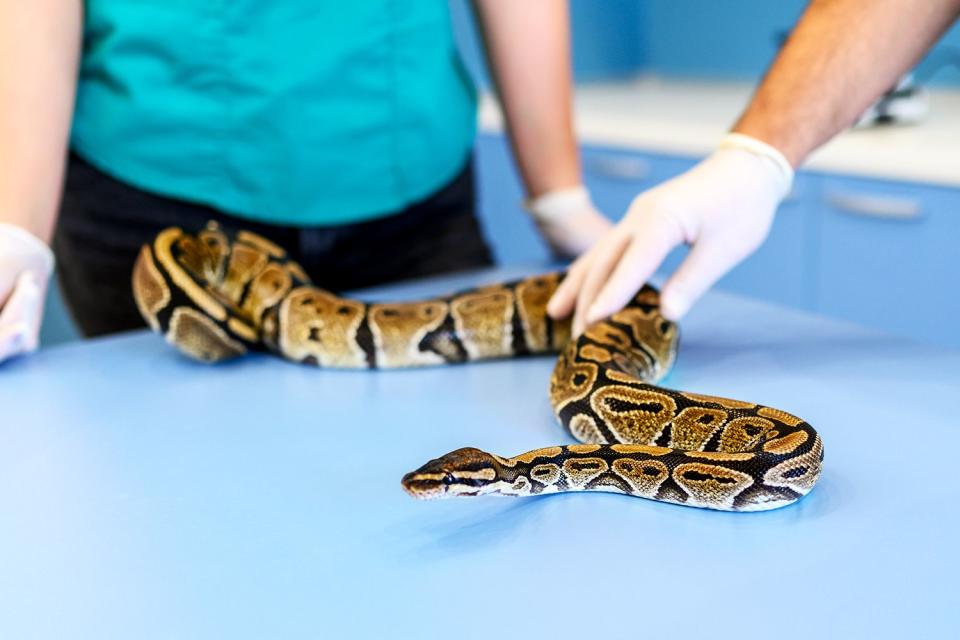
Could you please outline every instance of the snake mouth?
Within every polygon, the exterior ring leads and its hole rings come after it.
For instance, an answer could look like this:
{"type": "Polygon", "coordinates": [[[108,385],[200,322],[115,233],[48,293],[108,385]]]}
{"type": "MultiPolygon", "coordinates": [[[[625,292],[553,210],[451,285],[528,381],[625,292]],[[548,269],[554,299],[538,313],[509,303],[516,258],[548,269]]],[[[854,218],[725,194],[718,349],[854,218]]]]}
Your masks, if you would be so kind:
{"type": "Polygon", "coordinates": [[[445,496],[449,482],[450,474],[444,473],[432,473],[412,472],[403,476],[401,483],[403,488],[408,494],[417,499],[425,500],[441,498],[445,496]]]}

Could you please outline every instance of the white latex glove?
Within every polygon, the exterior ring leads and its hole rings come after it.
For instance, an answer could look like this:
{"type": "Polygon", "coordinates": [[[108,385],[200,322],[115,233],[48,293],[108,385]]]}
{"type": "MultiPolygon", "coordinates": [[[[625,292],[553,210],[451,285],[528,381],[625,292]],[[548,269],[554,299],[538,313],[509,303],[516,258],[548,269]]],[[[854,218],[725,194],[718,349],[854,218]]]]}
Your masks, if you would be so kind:
{"type": "Polygon", "coordinates": [[[37,348],[47,285],[54,268],[53,252],[40,240],[24,229],[10,224],[0,224],[0,362],[21,353],[31,352],[37,348]]]}
{"type": "Polygon", "coordinates": [[[593,204],[586,188],[582,186],[573,187],[549,192],[527,202],[525,208],[534,220],[541,235],[548,244],[554,256],[561,258],[575,258],[589,249],[607,233],[613,226],[612,222],[598,211],[593,204]]]}
{"type": "Polygon", "coordinates": [[[729,134],[713,154],[685,173],[641,194],[634,200],[622,221],[596,245],[572,265],[566,278],[549,303],[548,312],[555,318],[565,317],[574,311],[574,333],[579,334],[588,325],[621,309],[654,273],[671,250],[682,243],[693,245],[689,255],[663,286],[660,309],[667,319],[679,320],[702,294],[730,269],[754,251],[767,236],[777,207],[790,190],[793,178],[793,169],[781,153],[765,143],[741,134],[729,134]]]}

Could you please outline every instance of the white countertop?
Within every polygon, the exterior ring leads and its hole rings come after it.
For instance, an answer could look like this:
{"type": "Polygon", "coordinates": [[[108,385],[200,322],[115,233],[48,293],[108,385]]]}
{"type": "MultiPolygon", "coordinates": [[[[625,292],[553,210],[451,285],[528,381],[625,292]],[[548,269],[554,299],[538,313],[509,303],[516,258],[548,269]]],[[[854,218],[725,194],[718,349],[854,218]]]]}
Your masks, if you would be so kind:
{"type": "MultiPolygon", "coordinates": [[[[706,155],[729,128],[747,103],[754,87],[747,83],[704,83],[643,78],[632,81],[577,86],[575,100],[577,133],[582,142],[666,153],[699,156],[706,155]]],[[[845,132],[813,154],[805,168],[826,172],[960,187],[960,91],[935,90],[930,92],[930,113],[920,125],[890,126],[845,132]]],[[[502,130],[502,118],[496,102],[488,95],[481,101],[480,124],[482,131],[502,130]]]]}

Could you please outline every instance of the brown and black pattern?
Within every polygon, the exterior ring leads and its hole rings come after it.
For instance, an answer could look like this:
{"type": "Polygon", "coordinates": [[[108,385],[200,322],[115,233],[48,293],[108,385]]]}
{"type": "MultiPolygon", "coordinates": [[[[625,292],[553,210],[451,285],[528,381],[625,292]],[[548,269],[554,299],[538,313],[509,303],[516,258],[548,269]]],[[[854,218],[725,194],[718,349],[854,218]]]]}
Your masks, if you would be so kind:
{"type": "Polygon", "coordinates": [[[293,361],[324,367],[351,368],[390,368],[434,365],[556,352],[560,354],[550,382],[550,399],[559,422],[582,444],[547,447],[507,459],[468,447],[431,461],[403,478],[403,487],[417,498],[487,495],[524,496],[573,491],[612,492],[699,507],[739,511],[766,510],[793,503],[812,489],[822,469],[822,440],[808,423],[780,409],[656,386],[674,363],[678,341],[678,327],[660,316],[657,291],[646,285],[626,308],[588,328],[582,336],[571,342],[569,322],[554,322],[546,313],[546,305],[564,275],[556,273],[464,291],[444,298],[402,303],[366,303],[341,297],[311,285],[303,270],[271,241],[246,231],[229,235],[212,224],[195,235],[168,228],[142,250],[133,272],[133,290],[139,309],[150,326],[189,357],[211,362],[237,357],[251,350],[266,350],[293,361]]]}

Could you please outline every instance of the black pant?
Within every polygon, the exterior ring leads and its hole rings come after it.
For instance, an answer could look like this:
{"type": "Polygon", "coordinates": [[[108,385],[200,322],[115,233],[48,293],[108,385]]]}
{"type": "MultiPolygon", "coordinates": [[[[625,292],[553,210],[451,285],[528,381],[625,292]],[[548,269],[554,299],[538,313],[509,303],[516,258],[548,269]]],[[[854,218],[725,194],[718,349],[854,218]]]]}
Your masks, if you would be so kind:
{"type": "Polygon", "coordinates": [[[474,187],[471,163],[448,186],[397,214],[371,221],[332,227],[305,228],[258,223],[231,216],[209,207],[150,194],[108,177],[75,155],[70,158],[62,207],[54,242],[60,286],[73,317],[83,334],[88,337],[142,327],[143,321],[132,299],[131,270],[140,247],[169,225],[198,231],[210,220],[216,220],[227,230],[246,229],[260,234],[284,247],[304,268],[317,285],[332,291],[343,291],[450,271],[492,265],[491,255],[474,213],[474,187]]]}

